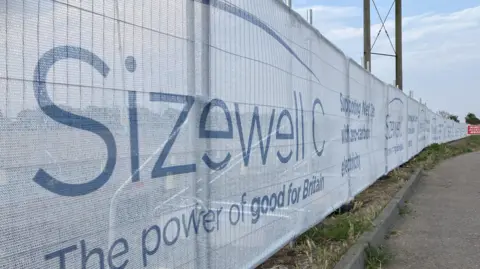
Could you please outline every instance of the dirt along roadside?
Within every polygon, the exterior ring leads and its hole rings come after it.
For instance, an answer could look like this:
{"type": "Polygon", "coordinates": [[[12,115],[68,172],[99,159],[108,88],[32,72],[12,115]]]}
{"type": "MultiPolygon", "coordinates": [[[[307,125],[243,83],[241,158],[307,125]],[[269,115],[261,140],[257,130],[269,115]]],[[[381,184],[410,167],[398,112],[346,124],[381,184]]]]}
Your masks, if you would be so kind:
{"type": "MultiPolygon", "coordinates": [[[[328,269],[333,268],[343,255],[356,241],[361,235],[372,227],[372,222],[391,199],[402,187],[416,168],[421,167],[428,171],[441,161],[463,154],[480,150],[480,137],[472,136],[449,144],[435,144],[428,147],[407,163],[391,172],[383,179],[378,181],[357,196],[354,201],[352,211],[341,214],[333,214],[318,225],[309,230],[300,237],[293,248],[287,246],[257,268],[259,269],[286,268],[290,269],[299,268],[328,269]]],[[[381,269],[382,263],[388,263],[386,256],[384,260],[380,259],[369,267],[374,268],[377,262],[381,269]]]]}

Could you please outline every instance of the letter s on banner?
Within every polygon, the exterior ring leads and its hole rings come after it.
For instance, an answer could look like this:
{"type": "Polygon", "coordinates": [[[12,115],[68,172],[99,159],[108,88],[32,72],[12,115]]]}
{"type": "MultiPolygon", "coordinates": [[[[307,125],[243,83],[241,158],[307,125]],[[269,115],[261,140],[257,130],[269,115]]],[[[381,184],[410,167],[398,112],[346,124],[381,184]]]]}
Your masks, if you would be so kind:
{"type": "Polygon", "coordinates": [[[93,53],[87,50],[78,47],[68,46],[60,46],[52,49],[45,53],[39,60],[35,69],[34,78],[34,91],[36,99],[40,107],[45,114],[54,120],[62,124],[94,133],[101,137],[107,146],[107,153],[108,159],[102,172],[97,177],[86,183],[77,184],[65,183],[54,178],[42,169],[39,169],[33,179],[37,184],[50,191],[59,195],[66,196],[78,196],[90,193],[100,188],[108,181],[112,174],[116,163],[116,156],[117,152],[116,145],[113,135],[107,127],[101,123],[87,117],[80,116],[64,110],[55,105],[49,97],[46,88],[46,78],[50,69],[57,61],[67,59],[76,59],[89,64],[105,78],[108,74],[110,69],[103,60],[93,53]]]}

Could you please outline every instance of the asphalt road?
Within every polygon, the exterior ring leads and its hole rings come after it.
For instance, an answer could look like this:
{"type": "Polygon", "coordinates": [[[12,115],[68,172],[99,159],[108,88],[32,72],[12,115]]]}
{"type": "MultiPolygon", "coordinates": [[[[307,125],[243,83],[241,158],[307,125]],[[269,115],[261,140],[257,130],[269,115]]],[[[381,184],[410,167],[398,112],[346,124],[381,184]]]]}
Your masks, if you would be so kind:
{"type": "Polygon", "coordinates": [[[405,214],[392,230],[393,232],[386,244],[394,257],[388,268],[396,269],[420,268],[424,269],[442,268],[455,269],[480,268],[480,153],[471,153],[443,162],[421,179],[415,192],[410,200],[405,214]]]}

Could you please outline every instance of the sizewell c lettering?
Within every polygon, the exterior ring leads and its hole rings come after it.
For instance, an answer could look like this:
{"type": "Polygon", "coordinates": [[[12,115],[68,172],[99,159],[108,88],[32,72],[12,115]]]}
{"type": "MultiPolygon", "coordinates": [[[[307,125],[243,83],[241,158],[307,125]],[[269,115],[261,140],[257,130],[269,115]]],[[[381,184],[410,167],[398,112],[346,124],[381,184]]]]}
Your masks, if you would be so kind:
{"type": "MultiPolygon", "coordinates": [[[[69,59],[76,59],[91,65],[103,78],[107,77],[110,69],[105,62],[92,52],[78,47],[68,46],[60,46],[52,49],[44,54],[37,63],[34,75],[34,88],[36,100],[44,113],[52,119],[67,126],[91,132],[99,136],[103,141],[107,150],[107,160],[101,173],[93,179],[85,183],[77,184],[66,183],[53,177],[42,169],[38,170],[33,180],[45,189],[62,196],[77,196],[89,194],[100,188],[110,179],[116,165],[117,147],[113,134],[105,125],[90,118],[74,114],[63,110],[59,107],[49,98],[46,87],[46,80],[48,73],[57,61],[69,59]]],[[[234,102],[234,115],[237,126],[233,125],[233,117],[225,102],[219,99],[210,100],[201,109],[200,121],[198,126],[198,139],[234,139],[234,127],[238,133],[238,138],[242,151],[244,165],[249,166],[253,138],[258,138],[262,164],[266,165],[272,136],[278,140],[296,140],[295,160],[304,159],[305,155],[305,117],[302,97],[301,93],[293,92],[295,110],[282,109],[276,118],[276,108],[269,113],[269,122],[261,122],[258,106],[254,106],[250,126],[242,122],[240,109],[238,104],[234,102]],[[215,107],[221,109],[225,117],[225,130],[209,130],[206,123],[211,110],[215,107]],[[261,124],[267,124],[269,133],[262,133],[261,124]]],[[[165,166],[165,161],[176,139],[195,104],[202,105],[194,96],[173,94],[157,92],[150,92],[150,102],[183,104],[183,108],[177,117],[175,124],[151,172],[151,178],[160,178],[168,175],[183,174],[195,172],[197,168],[195,163],[172,166],[165,166]]],[[[136,91],[129,91],[129,117],[132,182],[139,181],[139,145],[137,120],[136,91]]],[[[322,156],[325,141],[316,140],[315,125],[315,119],[324,114],[322,103],[317,97],[311,104],[312,118],[311,126],[313,146],[317,156],[322,156]]],[[[214,160],[205,152],[200,158],[210,170],[223,170],[231,160],[231,154],[227,152],[222,160],[214,160]]],[[[293,150],[283,153],[278,150],[275,157],[282,163],[288,163],[292,158],[294,154],[293,150]]],[[[125,62],[126,69],[130,72],[135,72],[136,68],[135,58],[128,56],[125,62]]]]}

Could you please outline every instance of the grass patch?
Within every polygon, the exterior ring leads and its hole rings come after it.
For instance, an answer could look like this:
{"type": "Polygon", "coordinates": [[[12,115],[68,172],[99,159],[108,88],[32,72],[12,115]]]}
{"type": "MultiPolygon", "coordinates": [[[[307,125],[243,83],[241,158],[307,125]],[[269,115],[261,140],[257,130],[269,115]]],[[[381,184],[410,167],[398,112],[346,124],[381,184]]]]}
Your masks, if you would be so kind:
{"type": "MultiPolygon", "coordinates": [[[[321,223],[301,235],[293,249],[286,247],[257,268],[266,269],[276,268],[289,269],[303,268],[320,269],[329,269],[333,268],[350,246],[354,244],[359,236],[370,229],[373,221],[391,199],[403,186],[415,169],[422,166],[426,171],[432,168],[441,161],[466,153],[480,150],[480,136],[471,136],[464,139],[447,144],[434,144],[426,148],[407,163],[389,173],[357,196],[353,202],[353,208],[348,212],[341,214],[333,214],[321,223]]],[[[405,214],[409,213],[408,208],[399,209],[405,214]]],[[[381,267],[368,267],[372,269],[381,267]]]]}
{"type": "Polygon", "coordinates": [[[334,241],[340,241],[338,242],[349,240],[356,238],[359,234],[371,227],[371,221],[367,218],[362,219],[353,217],[354,216],[348,213],[347,214],[335,216],[332,216],[327,223],[317,227],[312,228],[305,233],[298,239],[299,243],[303,243],[306,239],[310,239],[314,241],[323,241],[327,240],[334,241]]]}
{"type": "Polygon", "coordinates": [[[402,233],[398,230],[392,230],[390,231],[385,235],[385,239],[389,239],[396,236],[400,235],[402,233]]]}
{"type": "Polygon", "coordinates": [[[399,214],[400,216],[404,216],[412,212],[412,209],[407,205],[409,204],[404,204],[403,206],[399,207],[399,214]]]}
{"type": "Polygon", "coordinates": [[[392,260],[393,256],[387,247],[381,246],[378,247],[368,246],[365,251],[365,268],[368,269],[380,269],[385,267],[392,260]]]}

